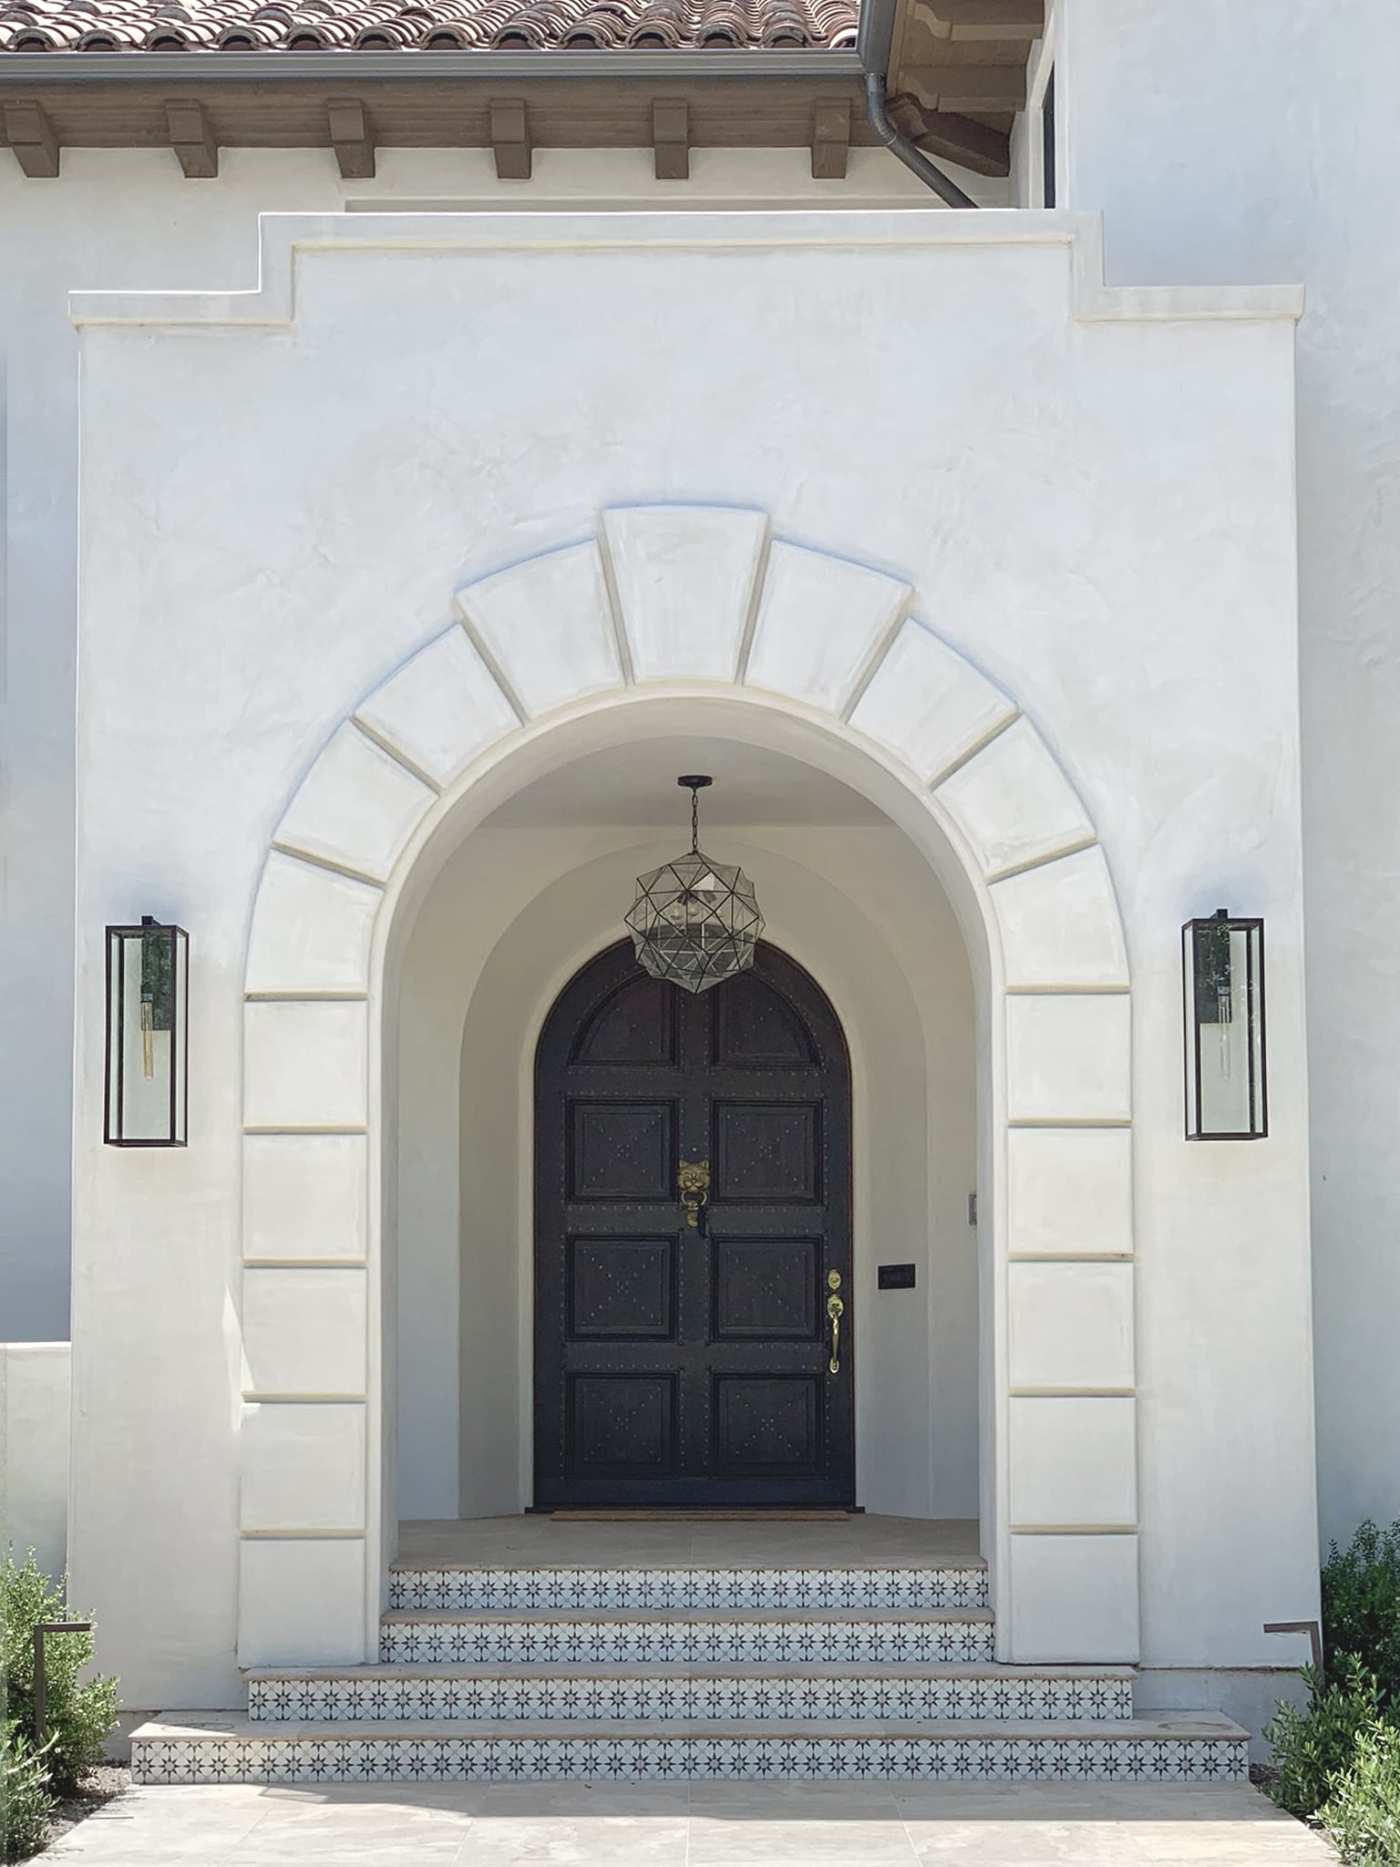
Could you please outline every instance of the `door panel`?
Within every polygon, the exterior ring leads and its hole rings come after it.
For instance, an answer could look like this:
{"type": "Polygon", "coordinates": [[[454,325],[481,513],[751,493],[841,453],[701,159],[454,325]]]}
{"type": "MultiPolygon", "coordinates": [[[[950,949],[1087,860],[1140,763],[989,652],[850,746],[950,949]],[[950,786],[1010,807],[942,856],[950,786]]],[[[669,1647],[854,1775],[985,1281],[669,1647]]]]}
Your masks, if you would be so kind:
{"type": "Polygon", "coordinates": [[[570,1340],[676,1339],[677,1332],[676,1238],[632,1238],[573,1237],[568,1240],[567,1289],[567,1332],[570,1340]]]}
{"type": "Polygon", "coordinates": [[[536,1077],[536,1500],[538,1504],[847,1504],[854,1501],[852,1378],[848,1307],[837,1373],[829,1372],[828,1280],[834,1273],[850,1303],[850,1090],[845,1040],[829,1003],[809,976],[774,948],[760,945],[754,969],[695,998],[642,975],[625,941],[588,964],[561,993],[540,1037],[536,1077]],[[681,1164],[708,1161],[711,1191],[698,1225],[689,1224],[677,1182],[681,1164]]]}
{"type": "Polygon", "coordinates": [[[714,1377],[715,1472],[734,1475],[801,1476],[818,1474],[822,1464],[821,1430],[823,1399],[820,1377],[803,1374],[776,1376],[721,1374],[714,1377]]]}
{"type": "Polygon", "coordinates": [[[821,1201],[821,1108],[817,1102],[766,1103],[724,1100],[713,1103],[713,1182],[712,1203],[815,1203],[821,1201]]]}
{"type": "Polygon", "coordinates": [[[735,1236],[710,1239],[712,1303],[711,1341],[782,1340],[812,1341],[820,1338],[825,1265],[821,1238],[802,1238],[735,1236]]]}
{"type": "Polygon", "coordinates": [[[570,1102],[569,1196],[573,1201],[604,1200],[615,1202],[656,1201],[675,1202],[677,1107],[673,1102],[607,1102],[575,1100],[570,1102]]]}
{"type": "Polygon", "coordinates": [[[582,1478],[612,1475],[631,1477],[653,1474],[664,1477],[675,1465],[676,1376],[663,1374],[637,1375],[615,1374],[576,1374],[569,1378],[568,1467],[582,1478]]]}

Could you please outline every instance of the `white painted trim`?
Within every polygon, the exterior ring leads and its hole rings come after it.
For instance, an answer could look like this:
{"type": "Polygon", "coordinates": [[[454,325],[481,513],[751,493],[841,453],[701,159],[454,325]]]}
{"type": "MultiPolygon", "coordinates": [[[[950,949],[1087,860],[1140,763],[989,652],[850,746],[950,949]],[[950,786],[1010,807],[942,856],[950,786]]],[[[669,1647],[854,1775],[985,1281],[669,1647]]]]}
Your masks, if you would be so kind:
{"type": "Polygon", "coordinates": [[[1079,322],[1299,318],[1303,309],[1302,286],[1107,287],[1104,282],[1102,216],[1063,211],[987,210],[966,214],[917,208],[905,210],[735,212],[717,211],[600,213],[266,214],[259,217],[259,286],[247,291],[199,292],[76,291],[69,294],[70,318],[82,325],[288,325],[295,322],[297,255],[321,250],[480,253],[496,251],[681,250],[778,248],[841,249],[970,246],[1063,246],[1071,252],[1072,316],[1079,322]]]}

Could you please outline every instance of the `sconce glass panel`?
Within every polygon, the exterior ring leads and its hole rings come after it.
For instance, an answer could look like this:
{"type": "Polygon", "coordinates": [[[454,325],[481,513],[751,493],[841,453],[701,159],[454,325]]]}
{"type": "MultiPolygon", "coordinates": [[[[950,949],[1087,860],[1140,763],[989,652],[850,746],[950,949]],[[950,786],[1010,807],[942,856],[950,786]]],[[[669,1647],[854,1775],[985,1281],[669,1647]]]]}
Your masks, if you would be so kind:
{"type": "Polygon", "coordinates": [[[187,1144],[188,1082],[188,935],[183,929],[145,917],[139,926],[109,926],[106,930],[106,1055],[104,1141],[110,1145],[130,1147],[173,1147],[187,1144]]]}
{"type": "Polygon", "coordinates": [[[1267,1097],[1263,922],[1260,918],[1233,917],[1222,908],[1212,917],[1189,920],[1183,928],[1186,1137],[1201,1140],[1236,1140],[1267,1136],[1267,1097]]]}

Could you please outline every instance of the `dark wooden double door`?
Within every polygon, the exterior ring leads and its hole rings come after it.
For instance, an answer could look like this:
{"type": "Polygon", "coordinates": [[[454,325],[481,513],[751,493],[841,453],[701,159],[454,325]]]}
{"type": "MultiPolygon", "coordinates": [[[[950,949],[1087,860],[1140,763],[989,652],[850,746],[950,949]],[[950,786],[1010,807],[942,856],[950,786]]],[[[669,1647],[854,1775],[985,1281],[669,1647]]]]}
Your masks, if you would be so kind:
{"type": "Polygon", "coordinates": [[[843,1034],[829,1002],[803,969],[772,947],[760,946],[754,968],[695,997],[644,975],[625,941],[586,965],[559,996],[539,1040],[536,1080],[535,1494],[537,1506],[840,1506],[854,1503],[849,1065],[843,1034]],[[682,1164],[709,1163],[709,1195],[694,1226],[680,1192],[682,1164]],[[845,1304],[834,1358],[828,1302],[833,1293],[845,1304]]]}

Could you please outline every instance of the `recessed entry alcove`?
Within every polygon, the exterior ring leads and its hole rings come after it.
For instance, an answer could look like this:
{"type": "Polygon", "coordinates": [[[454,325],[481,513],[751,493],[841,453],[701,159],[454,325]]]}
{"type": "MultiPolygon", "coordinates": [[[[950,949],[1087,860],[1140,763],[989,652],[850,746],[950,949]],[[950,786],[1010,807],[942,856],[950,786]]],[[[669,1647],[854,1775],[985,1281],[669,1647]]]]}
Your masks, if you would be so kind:
{"type": "MultiPolygon", "coordinates": [[[[868,1512],[975,1526],[995,1595],[1000,1658],[1133,1658],[1138,1648],[1128,972],[1121,922],[1094,826],[1038,729],[1010,697],[909,611],[918,594],[887,574],[768,536],[763,514],[718,507],[638,507],[605,513],[598,538],[531,558],[458,591],[459,620],[386,676],[329,737],[277,824],[254,911],[246,976],[240,1653],[245,1660],[346,1659],[373,1650],[400,1526],[523,1513],[537,1500],[535,1046],[560,993],[619,939],[636,877],[689,845],[679,773],[710,771],[705,845],[759,884],[771,963],[801,982],[817,1053],[848,1059],[850,1119],[846,1414],[853,1449],[847,1489],[868,1512]],[[913,1283],[879,1288],[884,1262],[916,1266],[913,1283]]],[[[750,1442],[754,1410],[730,1406],[731,1445],[750,1442]]],[[[826,1459],[808,1381],[809,1463],[826,1459]]],[[[795,1385],[783,1389],[791,1444],[803,1422],[795,1385]]],[[[665,1441],[663,1394],[652,1385],[653,1447],[665,1441]]],[[[723,1370],[699,1356],[713,1416],[723,1370]]]]}
{"type": "MultiPolygon", "coordinates": [[[[791,1429],[821,1433],[820,1464],[854,1420],[854,1498],[871,1513],[974,1521],[978,1515],[978,1248],[967,1199],[976,1182],[977,1066],[973,980],[957,916],[927,861],[902,830],[860,793],[798,758],[717,735],[667,732],[627,740],[560,765],[518,792],[467,835],[440,868],[402,946],[397,1051],[397,1490],[402,1520],[506,1516],[557,1496],[536,1468],[537,1441],[550,1441],[555,1409],[593,1405],[613,1364],[643,1374],[628,1386],[668,1433],[672,1406],[715,1407],[715,1436],[744,1395],[757,1391],[782,1403],[791,1429]],[[717,1060],[713,1117],[718,1151],[730,1132],[753,1153],[728,1171],[794,1203],[730,1204],[741,1228],[767,1233],[740,1245],[722,1193],[706,1230],[688,1229],[668,1188],[632,1187],[657,1203],[650,1256],[639,1241],[626,1249],[652,1307],[628,1327],[636,1345],[589,1363],[566,1403],[562,1370],[536,1361],[587,1339],[590,1324],[572,1311],[590,1275],[616,1274],[622,1251],[560,1236],[561,1276],[537,1283],[537,1241],[569,1208],[549,1199],[556,1159],[608,1132],[621,1096],[641,1096],[668,1173],[673,1144],[661,1133],[671,1083],[705,1100],[705,1071],[647,1073],[644,1058],[677,1043],[717,1060]],[[703,844],[716,859],[741,863],[757,884],[768,928],[755,977],[721,984],[696,1000],[661,986],[637,991],[636,1017],[680,1018],[680,1032],[642,1030],[628,1088],[588,1070],[574,1137],[553,1132],[552,1100],[536,1096],[539,1038],[565,1018],[584,1028],[590,1006],[634,976],[629,945],[617,948],[635,876],[686,846],[689,818],[674,779],[680,771],[710,771],[703,844]],[[733,1346],[742,1326],[718,1310],[744,1250],[794,1278],[769,1362],[733,1346]],[[740,1039],[726,1034],[726,1017],[788,1018],[789,1076],[771,1065],[761,1079],[785,1102],[737,1111],[725,1098],[743,1077],[719,1068],[740,1039]],[[814,1382],[799,1344],[814,1333],[805,1285],[829,1274],[828,1254],[846,1270],[846,1370],[814,1382]],[[878,1290],[878,1264],[914,1263],[914,1288],[878,1290]],[[807,1019],[816,1026],[827,1074],[803,1061],[807,1019]],[[832,1185],[816,1185],[814,1124],[827,1122],[820,1149],[832,1185]],[[760,1186],[761,1171],[781,1173],[787,1145],[792,1188],[760,1186]],[[690,1342],[680,1367],[669,1347],[679,1324],[690,1342]],[[741,1365],[763,1375],[759,1389],[740,1380],[741,1365]]],[[[794,1478],[727,1491],[723,1501],[829,1501],[794,1478]]],[[[684,1488],[684,1502],[705,1502],[705,1484],[684,1488]]],[[[605,1478],[573,1499],[605,1498],[605,1478]]],[[[639,1493],[620,1481],[616,1502],[639,1493]]]]}

